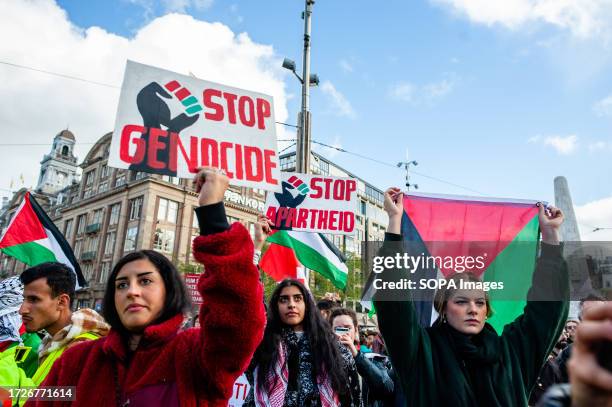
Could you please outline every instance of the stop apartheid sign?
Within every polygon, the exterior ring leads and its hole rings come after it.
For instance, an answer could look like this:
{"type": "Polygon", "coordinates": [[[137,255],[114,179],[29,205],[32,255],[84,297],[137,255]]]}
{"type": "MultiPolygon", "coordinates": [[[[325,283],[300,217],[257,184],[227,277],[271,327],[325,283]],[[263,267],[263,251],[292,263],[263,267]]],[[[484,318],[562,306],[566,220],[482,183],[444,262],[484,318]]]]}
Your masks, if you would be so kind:
{"type": "Polygon", "coordinates": [[[355,179],[282,172],[281,192],[267,194],[265,214],[271,219],[276,229],[351,235],[355,230],[355,213],[357,209],[357,183],[355,179]]]}
{"type": "Polygon", "coordinates": [[[211,166],[224,169],[232,184],[274,191],[280,191],[280,173],[272,96],[230,87],[186,76],[128,60],[126,67],[110,150],[109,164],[114,167],[180,177],[191,178],[199,166],[211,166]]]}

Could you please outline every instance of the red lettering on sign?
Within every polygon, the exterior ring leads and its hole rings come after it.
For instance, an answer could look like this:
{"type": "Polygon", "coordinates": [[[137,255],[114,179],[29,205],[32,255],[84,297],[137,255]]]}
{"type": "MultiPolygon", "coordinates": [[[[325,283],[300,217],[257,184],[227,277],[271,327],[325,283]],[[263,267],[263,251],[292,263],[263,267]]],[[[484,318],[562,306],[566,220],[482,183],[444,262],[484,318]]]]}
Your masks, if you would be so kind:
{"type": "Polygon", "coordinates": [[[328,229],[333,231],[338,230],[338,228],[336,224],[338,219],[337,218],[338,212],[333,210],[328,212],[329,214],[329,216],[328,229]]]}
{"type": "Polygon", "coordinates": [[[201,141],[201,146],[202,166],[209,166],[213,167],[218,168],[218,158],[219,156],[217,143],[214,139],[202,138],[201,141]]]}
{"type": "Polygon", "coordinates": [[[209,120],[222,121],[227,117],[227,121],[231,124],[237,124],[237,115],[241,124],[248,127],[253,127],[257,121],[257,128],[261,130],[266,130],[265,119],[271,117],[271,105],[267,100],[260,98],[253,100],[250,96],[244,95],[239,97],[239,95],[210,88],[203,91],[203,103],[205,107],[212,110],[212,112],[205,112],[204,117],[209,120]],[[219,98],[225,99],[225,106],[218,101],[219,98]]]}
{"type": "Polygon", "coordinates": [[[347,189],[346,199],[344,200],[350,201],[352,196],[352,193],[357,191],[357,184],[355,180],[351,179],[346,181],[347,183],[347,189]]]}
{"type": "Polygon", "coordinates": [[[264,179],[263,162],[262,153],[260,149],[255,147],[245,146],[244,153],[247,163],[245,170],[246,174],[246,179],[250,181],[254,181],[258,182],[264,179]],[[253,154],[256,157],[253,161],[253,154]],[[253,164],[255,164],[255,168],[253,168],[253,164]]]}
{"type": "Polygon", "coordinates": [[[323,193],[323,189],[317,184],[323,180],[319,177],[312,177],[310,183],[310,188],[313,192],[310,193],[310,198],[312,198],[317,199],[321,197],[323,193]]]}
{"type": "Polygon", "coordinates": [[[231,148],[234,144],[227,142],[221,142],[220,145],[220,163],[221,169],[225,170],[226,173],[229,178],[234,178],[233,174],[229,169],[227,159],[227,150],[231,148]]]}
{"type": "Polygon", "coordinates": [[[270,117],[271,113],[271,107],[269,102],[265,99],[257,98],[256,102],[257,106],[257,120],[259,129],[264,130],[265,128],[265,118],[270,117]]]}
{"type": "Polygon", "coordinates": [[[190,137],[190,146],[189,153],[186,151],[181,139],[177,133],[172,132],[170,135],[170,158],[169,167],[171,171],[175,172],[177,168],[178,150],[180,150],[182,157],[187,164],[188,168],[191,173],[195,173],[198,166],[198,139],[195,137],[190,137]]]}
{"type": "Polygon", "coordinates": [[[150,128],[149,132],[149,136],[147,153],[149,161],[148,164],[151,168],[158,169],[162,169],[166,168],[167,163],[157,160],[157,154],[159,150],[163,150],[166,148],[166,144],[162,138],[168,138],[168,132],[157,128],[150,128]]]}
{"type": "Polygon", "coordinates": [[[320,211],[319,212],[319,218],[317,224],[317,228],[320,229],[327,229],[328,215],[328,211],[322,210],[320,211]]]}
{"type": "Polygon", "coordinates": [[[272,206],[271,206],[267,209],[266,213],[266,217],[271,220],[272,220],[275,225],[277,224],[276,219],[276,207],[272,206]]]}
{"type": "Polygon", "coordinates": [[[346,232],[353,232],[355,225],[355,216],[354,212],[349,211],[345,211],[347,212],[344,212],[344,229],[342,229],[346,232]]]}
{"type": "Polygon", "coordinates": [[[140,164],[144,157],[146,146],[145,141],[139,136],[146,133],[146,128],[138,125],[127,125],[122,129],[120,141],[120,149],[119,153],[121,162],[122,161],[129,164],[140,164]],[[130,156],[129,149],[130,141],[136,146],[136,150],[134,154],[130,156]],[[140,135],[132,139],[131,137],[133,133],[139,133],[140,135]]]}
{"type": "Polygon", "coordinates": [[[278,184],[278,180],[274,178],[272,173],[273,169],[277,167],[276,162],[273,161],[273,159],[276,155],[276,150],[264,150],[264,160],[265,176],[266,182],[276,185],[278,184]]]}
{"type": "Polygon", "coordinates": [[[220,142],[209,138],[190,136],[187,140],[185,136],[181,137],[176,133],[169,134],[164,130],[157,128],[147,128],[136,125],[127,125],[121,130],[119,158],[127,164],[141,164],[146,159],[146,165],[152,169],[157,170],[167,169],[176,172],[179,167],[184,168],[179,162],[186,164],[189,172],[195,173],[199,166],[209,166],[221,168],[225,171],[229,178],[278,185],[278,181],[273,175],[273,171],[277,166],[275,160],[277,152],[273,150],[263,150],[254,146],[247,146],[224,141],[220,142]],[[168,162],[159,160],[159,152],[168,150],[168,162]],[[133,143],[136,147],[136,151],[130,155],[130,147],[133,143]],[[148,130],[148,139],[142,138],[143,134],[147,134],[148,130]]]}
{"type": "Polygon", "coordinates": [[[247,96],[241,96],[239,99],[239,114],[241,123],[248,127],[252,127],[255,123],[256,118],[255,117],[255,108],[253,100],[247,96]],[[248,120],[247,117],[247,110],[248,112],[248,120]]]}
{"type": "Polygon", "coordinates": [[[224,92],[223,96],[226,100],[227,104],[228,118],[229,123],[234,124],[236,124],[236,117],[235,102],[237,98],[237,95],[230,93],[224,92]]]}
{"type": "Polygon", "coordinates": [[[208,108],[213,109],[215,113],[205,113],[205,118],[211,120],[216,121],[220,121],[224,119],[223,107],[221,104],[217,103],[212,100],[213,97],[221,98],[222,92],[215,89],[206,89],[203,93],[203,104],[208,108]]]}
{"type": "Polygon", "coordinates": [[[299,228],[307,228],[307,224],[308,210],[303,208],[299,209],[298,217],[296,223],[296,227],[299,228]]]}

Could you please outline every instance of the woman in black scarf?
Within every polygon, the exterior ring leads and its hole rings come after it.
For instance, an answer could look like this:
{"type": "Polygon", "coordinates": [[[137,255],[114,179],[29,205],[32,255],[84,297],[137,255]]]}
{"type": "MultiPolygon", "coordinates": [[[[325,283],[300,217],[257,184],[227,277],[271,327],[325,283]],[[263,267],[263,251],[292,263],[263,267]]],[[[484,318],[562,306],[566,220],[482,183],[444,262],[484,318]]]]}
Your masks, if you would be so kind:
{"type": "Polygon", "coordinates": [[[251,390],[244,406],[299,407],[338,407],[360,407],[360,392],[355,363],[349,351],[339,343],[326,321],[324,321],[317,309],[311,295],[303,284],[296,280],[286,279],[278,285],[271,296],[268,308],[267,323],[263,339],[256,352],[247,375],[251,384],[251,390]]]}

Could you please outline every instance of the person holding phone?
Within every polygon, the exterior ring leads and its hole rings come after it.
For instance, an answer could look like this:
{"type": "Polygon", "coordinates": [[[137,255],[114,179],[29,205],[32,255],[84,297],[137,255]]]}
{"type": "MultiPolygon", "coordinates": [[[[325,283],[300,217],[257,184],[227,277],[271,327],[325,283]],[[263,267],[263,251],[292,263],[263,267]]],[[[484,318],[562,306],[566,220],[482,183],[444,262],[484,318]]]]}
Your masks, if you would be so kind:
{"type": "Polygon", "coordinates": [[[267,313],[267,322],[263,339],[256,352],[247,373],[247,377],[251,385],[251,390],[243,406],[270,407],[357,407],[361,405],[360,396],[359,379],[353,358],[349,350],[341,344],[317,309],[311,294],[302,283],[294,279],[286,279],[277,285],[270,298],[267,313]]]}
{"type": "Polygon", "coordinates": [[[372,352],[365,354],[358,349],[359,344],[357,338],[358,327],[357,316],[353,310],[345,308],[335,308],[330,315],[330,321],[335,334],[339,337],[341,343],[345,345],[350,351],[355,361],[357,371],[362,379],[362,400],[364,407],[380,407],[391,404],[394,398],[394,383],[389,374],[390,364],[386,357],[372,352]]]}

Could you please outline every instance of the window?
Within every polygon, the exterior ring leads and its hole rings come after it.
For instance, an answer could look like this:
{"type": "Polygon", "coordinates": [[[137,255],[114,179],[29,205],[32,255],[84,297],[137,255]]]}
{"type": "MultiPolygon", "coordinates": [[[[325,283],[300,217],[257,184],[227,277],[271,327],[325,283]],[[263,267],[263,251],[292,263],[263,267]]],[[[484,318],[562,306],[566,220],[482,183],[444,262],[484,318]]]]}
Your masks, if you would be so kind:
{"type": "Polygon", "coordinates": [[[357,230],[357,239],[360,243],[361,242],[364,240],[364,232],[362,230],[358,229],[357,230]]]}
{"type": "Polygon", "coordinates": [[[79,235],[83,233],[85,229],[86,217],[86,215],[79,215],[77,219],[77,235],[79,235]]]}
{"type": "Polygon", "coordinates": [[[99,209],[95,211],[94,212],[92,222],[92,224],[101,224],[103,220],[104,209],[99,209]]]}
{"type": "Polygon", "coordinates": [[[87,186],[91,186],[93,183],[95,175],[95,170],[91,170],[85,174],[85,185],[87,186]]]}
{"type": "Polygon", "coordinates": [[[96,235],[95,236],[89,239],[88,242],[86,251],[89,252],[97,252],[99,240],[99,236],[97,235],[96,235]]]}
{"type": "Polygon", "coordinates": [[[229,216],[227,216],[228,223],[231,225],[235,222],[239,222],[239,219],[235,217],[229,216]]]}
{"type": "Polygon", "coordinates": [[[101,269],[100,273],[98,277],[98,282],[101,283],[106,283],[110,270],[111,263],[107,261],[108,262],[103,262],[101,265],[101,269]]]}
{"type": "Polygon", "coordinates": [[[64,235],[67,240],[70,239],[71,234],[72,236],[73,219],[68,219],[70,220],[66,220],[64,226],[64,235]]]}
{"type": "Polygon", "coordinates": [[[176,223],[177,218],[178,206],[178,202],[172,201],[160,197],[159,202],[157,218],[160,221],[166,221],[170,223],[176,223]]]}
{"type": "Polygon", "coordinates": [[[117,204],[113,204],[110,208],[110,211],[109,226],[115,225],[118,223],[120,212],[121,204],[119,203],[115,203],[117,204]]]}
{"type": "Polygon", "coordinates": [[[342,248],[342,236],[340,235],[334,235],[333,241],[335,246],[339,249],[341,250],[342,248]]]}
{"type": "Polygon", "coordinates": [[[137,226],[134,226],[127,229],[125,238],[124,249],[125,252],[134,250],[136,247],[137,232],[138,230],[137,226]]]}
{"type": "Polygon", "coordinates": [[[77,258],[80,257],[81,252],[82,250],[82,246],[83,240],[78,240],[75,242],[74,249],[74,253],[77,258]]]}
{"type": "Polygon", "coordinates": [[[145,172],[144,172],[138,171],[140,172],[137,172],[134,178],[136,179],[134,180],[138,180],[146,178],[148,174],[145,172]]]}
{"type": "Polygon", "coordinates": [[[85,279],[89,281],[92,280],[93,274],[94,263],[86,263],[83,268],[83,272],[85,279]]]}
{"type": "Polygon", "coordinates": [[[110,168],[105,164],[103,164],[100,170],[100,173],[99,178],[102,179],[106,178],[109,176],[110,172],[110,168]]]}
{"type": "Polygon", "coordinates": [[[100,182],[98,189],[98,192],[101,193],[108,191],[108,181],[103,181],[105,182],[100,182]]]}
{"type": "Polygon", "coordinates": [[[126,184],[126,175],[124,171],[122,171],[117,173],[115,181],[115,187],[118,187],[126,184]]]}
{"type": "Polygon", "coordinates": [[[366,185],[366,196],[371,200],[381,205],[382,205],[384,199],[383,194],[379,191],[376,190],[372,187],[366,185]]]}
{"type": "Polygon", "coordinates": [[[360,211],[363,216],[366,216],[366,202],[364,201],[360,201],[360,211]]]}
{"type": "Polygon", "coordinates": [[[172,230],[165,230],[157,229],[155,233],[154,240],[154,246],[153,244],[154,249],[164,252],[172,252],[174,248],[174,244],[175,232],[172,230]]]}
{"type": "Polygon", "coordinates": [[[297,155],[293,154],[292,155],[285,157],[281,158],[280,161],[280,169],[283,170],[291,169],[295,169],[296,161],[296,156],[297,155]]]}
{"type": "Polygon", "coordinates": [[[113,232],[109,232],[106,234],[104,251],[104,255],[112,255],[114,251],[114,249],[116,238],[116,231],[111,231],[113,232]]]}
{"type": "Polygon", "coordinates": [[[163,181],[171,183],[175,185],[180,185],[180,178],[176,177],[173,177],[165,175],[161,177],[163,181]]]}
{"type": "Polygon", "coordinates": [[[346,236],[345,239],[346,252],[356,252],[355,243],[355,241],[353,237],[351,236],[346,236]]]}
{"type": "Polygon", "coordinates": [[[143,198],[142,196],[130,200],[130,209],[129,220],[135,220],[140,218],[142,210],[143,198]]]}

